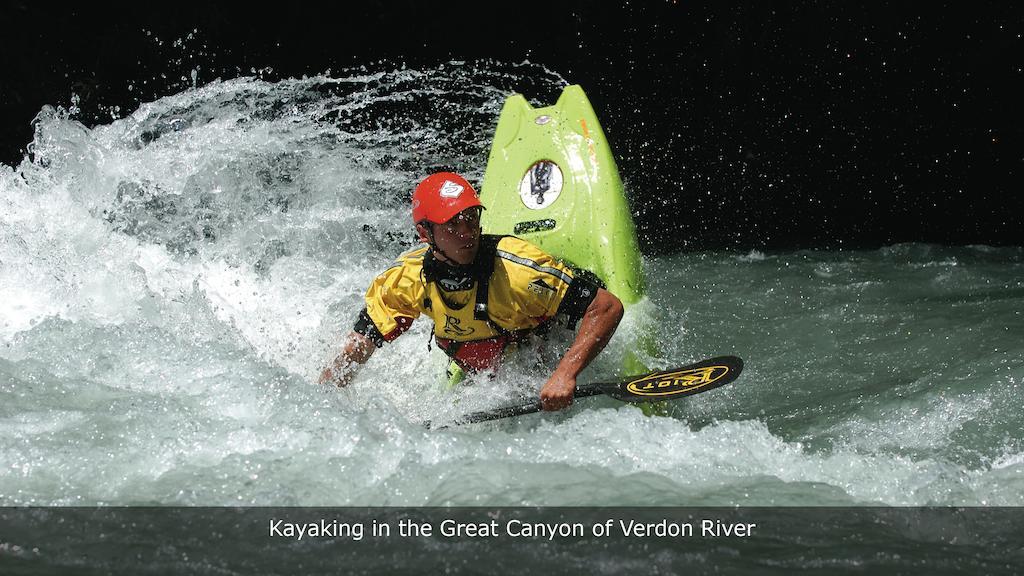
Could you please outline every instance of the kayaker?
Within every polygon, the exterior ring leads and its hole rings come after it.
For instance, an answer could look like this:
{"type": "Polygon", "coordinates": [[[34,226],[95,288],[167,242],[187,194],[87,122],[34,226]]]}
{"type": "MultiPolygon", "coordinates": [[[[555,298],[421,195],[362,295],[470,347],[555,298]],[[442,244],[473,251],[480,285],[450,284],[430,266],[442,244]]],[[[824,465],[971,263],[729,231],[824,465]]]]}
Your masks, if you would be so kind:
{"type": "Polygon", "coordinates": [[[607,344],[623,315],[623,306],[617,297],[532,244],[513,236],[483,235],[479,222],[483,207],[475,190],[463,177],[450,171],[432,174],[417,185],[412,198],[412,215],[420,241],[428,244],[400,255],[397,261],[374,279],[365,296],[366,307],[361,311],[352,331],[345,337],[340,354],[320,375],[320,382],[346,386],[377,348],[403,334],[421,314],[433,319],[433,335],[439,347],[468,373],[496,369],[506,347],[560,319],[572,327],[579,323],[576,337],[539,393],[544,410],[558,410],[571,405],[578,375],[607,344]]]}

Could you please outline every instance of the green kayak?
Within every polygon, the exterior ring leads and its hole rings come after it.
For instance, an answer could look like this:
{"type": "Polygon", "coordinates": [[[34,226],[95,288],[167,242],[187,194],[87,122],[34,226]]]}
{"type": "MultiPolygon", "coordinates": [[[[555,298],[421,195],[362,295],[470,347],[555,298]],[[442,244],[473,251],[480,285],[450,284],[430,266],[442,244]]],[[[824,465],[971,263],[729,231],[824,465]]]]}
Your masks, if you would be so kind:
{"type": "MultiPolygon", "coordinates": [[[[483,215],[482,225],[488,234],[511,234],[531,242],[575,268],[593,272],[627,307],[641,300],[645,292],[645,284],[634,224],[611,148],[588,99],[579,85],[569,85],[553,106],[533,108],[520,93],[507,98],[499,118],[481,189],[481,200],[487,208],[483,215]]],[[[628,374],[648,371],[635,354],[628,354],[623,367],[628,374]]],[[[454,364],[449,369],[451,385],[461,380],[462,375],[454,364]]],[[[640,343],[644,351],[652,351],[653,342],[640,343]]]]}

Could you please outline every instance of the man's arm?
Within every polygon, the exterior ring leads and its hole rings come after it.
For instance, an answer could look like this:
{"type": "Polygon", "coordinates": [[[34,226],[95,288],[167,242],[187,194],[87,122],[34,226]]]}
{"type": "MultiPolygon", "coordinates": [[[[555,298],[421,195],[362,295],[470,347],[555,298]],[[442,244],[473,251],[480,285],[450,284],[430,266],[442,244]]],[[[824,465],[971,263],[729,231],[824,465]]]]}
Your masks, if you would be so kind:
{"type": "Polygon", "coordinates": [[[598,354],[605,346],[615,331],[624,313],[623,305],[617,297],[608,291],[599,288],[596,295],[584,313],[576,338],[541,391],[540,398],[544,410],[559,410],[571,405],[576,385],[576,377],[598,354]]]}
{"type": "Polygon", "coordinates": [[[348,334],[343,343],[341,352],[329,366],[323,369],[319,379],[319,384],[334,384],[341,388],[349,384],[360,366],[368,361],[376,347],[371,339],[354,331],[348,334]]]}

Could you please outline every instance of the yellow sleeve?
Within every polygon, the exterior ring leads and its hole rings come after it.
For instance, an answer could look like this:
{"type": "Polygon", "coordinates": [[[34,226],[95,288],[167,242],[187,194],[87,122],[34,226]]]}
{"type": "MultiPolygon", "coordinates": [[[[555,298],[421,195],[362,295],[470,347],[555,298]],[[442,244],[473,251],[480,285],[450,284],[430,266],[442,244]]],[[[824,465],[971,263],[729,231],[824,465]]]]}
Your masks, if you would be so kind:
{"type": "Polygon", "coordinates": [[[531,318],[549,318],[554,317],[573,280],[573,274],[567,266],[535,245],[515,237],[506,237],[498,244],[497,261],[508,276],[508,284],[511,299],[518,312],[531,318]]]}
{"type": "Polygon", "coordinates": [[[417,270],[407,264],[398,264],[386,270],[375,278],[368,289],[365,297],[366,311],[385,341],[392,341],[411,326],[413,320],[420,316],[423,296],[422,284],[418,281],[417,270]]]}

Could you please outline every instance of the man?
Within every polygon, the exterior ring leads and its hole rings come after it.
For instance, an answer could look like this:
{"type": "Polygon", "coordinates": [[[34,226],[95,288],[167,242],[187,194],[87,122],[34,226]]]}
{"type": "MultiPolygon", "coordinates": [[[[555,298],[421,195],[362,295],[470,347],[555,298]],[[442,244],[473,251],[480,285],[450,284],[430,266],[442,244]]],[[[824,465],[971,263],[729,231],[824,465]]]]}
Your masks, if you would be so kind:
{"type": "Polygon", "coordinates": [[[476,192],[464,178],[452,172],[440,172],[427,177],[415,189],[412,202],[413,219],[421,241],[429,245],[403,254],[373,281],[366,294],[366,306],[343,343],[340,355],[321,373],[320,382],[347,386],[359,366],[366,362],[377,347],[396,338],[410,327],[414,319],[424,314],[432,318],[435,341],[462,369],[472,372],[496,368],[505,347],[530,333],[542,330],[557,317],[563,317],[570,327],[579,322],[577,336],[540,392],[543,410],[558,410],[571,405],[578,375],[607,344],[622,317],[624,308],[617,297],[571,270],[535,246],[516,237],[483,235],[480,226],[481,204],[476,192]]]}

